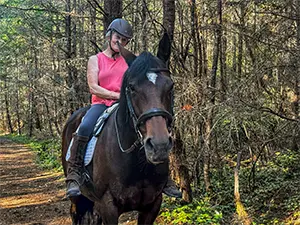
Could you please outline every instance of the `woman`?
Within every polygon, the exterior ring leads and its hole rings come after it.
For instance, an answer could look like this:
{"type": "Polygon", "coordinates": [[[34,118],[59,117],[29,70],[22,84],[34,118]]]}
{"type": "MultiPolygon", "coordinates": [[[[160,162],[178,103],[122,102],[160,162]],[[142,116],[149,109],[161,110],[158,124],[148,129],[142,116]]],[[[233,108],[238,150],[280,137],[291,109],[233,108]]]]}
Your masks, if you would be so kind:
{"type": "MultiPolygon", "coordinates": [[[[66,181],[67,183],[67,189],[66,194],[69,199],[81,195],[80,186],[83,182],[82,177],[83,162],[87,144],[99,116],[103,113],[105,109],[113,104],[120,96],[120,92],[123,76],[128,67],[124,59],[119,55],[118,42],[123,46],[127,45],[133,35],[132,28],[128,22],[119,18],[112,21],[107,30],[106,37],[108,44],[107,48],[102,52],[89,58],[87,70],[87,77],[88,83],[92,97],[92,103],[91,107],[87,112],[77,132],[73,138],[73,143],[70,150],[71,154],[68,160],[68,168],[66,181]]],[[[170,180],[165,187],[164,191],[167,195],[175,197],[181,197],[181,193],[177,189],[172,181],[170,180]]]]}

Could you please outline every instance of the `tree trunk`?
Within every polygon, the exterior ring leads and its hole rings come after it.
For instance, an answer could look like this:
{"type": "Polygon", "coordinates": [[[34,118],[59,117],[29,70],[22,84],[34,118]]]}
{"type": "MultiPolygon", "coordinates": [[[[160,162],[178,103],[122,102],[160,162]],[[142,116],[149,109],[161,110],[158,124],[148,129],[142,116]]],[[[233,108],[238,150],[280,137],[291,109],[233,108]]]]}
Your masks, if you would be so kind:
{"type": "MultiPolygon", "coordinates": [[[[39,77],[39,68],[38,64],[39,62],[38,58],[38,53],[35,47],[36,43],[36,41],[32,39],[32,43],[33,43],[32,49],[34,64],[33,66],[34,70],[33,76],[33,80],[32,81],[34,86],[35,79],[36,81],[39,77]]],[[[33,95],[32,102],[33,105],[32,106],[34,118],[35,124],[35,128],[40,131],[42,130],[42,124],[40,119],[40,115],[39,115],[37,106],[38,106],[35,95],[33,95]]]]}
{"type": "Polygon", "coordinates": [[[240,4],[240,25],[238,39],[238,54],[237,71],[238,81],[240,81],[242,77],[242,69],[243,51],[243,39],[244,33],[243,35],[244,30],[245,22],[244,16],[245,18],[245,3],[242,1],[240,4]]]}
{"type": "MultiPolygon", "coordinates": [[[[199,49],[201,50],[200,42],[199,35],[198,22],[198,18],[196,10],[196,0],[192,0],[190,3],[191,19],[191,31],[193,46],[193,69],[194,77],[198,77],[199,69],[198,70],[199,65],[198,65],[200,61],[199,60],[199,54],[200,52],[201,55],[201,51],[199,52],[199,49]]],[[[201,66],[201,63],[200,64],[201,66]]]]}
{"type": "MultiPolygon", "coordinates": [[[[296,0],[296,15],[297,35],[297,46],[296,59],[297,73],[295,73],[295,79],[294,83],[295,99],[293,105],[295,117],[299,122],[300,118],[300,80],[299,76],[300,72],[300,59],[299,61],[300,55],[300,1],[298,0],[296,0]]],[[[300,150],[300,146],[299,141],[297,137],[297,132],[296,130],[293,140],[293,146],[294,150],[298,151],[300,150]]]]}
{"type": "MultiPolygon", "coordinates": [[[[68,75],[66,79],[66,82],[69,89],[68,94],[68,98],[67,96],[69,107],[68,105],[68,110],[70,113],[70,114],[75,111],[75,106],[72,93],[73,91],[72,86],[74,82],[73,73],[74,73],[73,68],[71,63],[72,59],[72,40],[71,15],[66,15],[65,22],[65,26],[66,46],[66,63],[67,73],[68,75]]],[[[71,8],[71,0],[66,0],[66,12],[67,12],[71,13],[72,9],[71,8]]]]}
{"type": "Polygon", "coordinates": [[[226,39],[226,35],[223,35],[223,26],[224,28],[222,17],[222,5],[219,4],[219,12],[220,34],[220,58],[219,56],[220,62],[220,81],[221,97],[220,95],[221,102],[225,101],[226,97],[227,84],[226,65],[226,44],[227,46],[226,39]]]}
{"type": "Polygon", "coordinates": [[[104,30],[106,31],[110,23],[116,18],[121,18],[122,16],[122,0],[104,0],[104,9],[105,13],[103,21],[104,25],[104,30]]]}
{"type": "Polygon", "coordinates": [[[174,33],[175,19],[175,0],[163,0],[163,25],[167,32],[171,40],[172,42],[173,40],[174,33]]]}
{"type": "Polygon", "coordinates": [[[189,174],[189,170],[187,166],[186,159],[186,154],[179,130],[175,128],[174,130],[175,134],[175,140],[173,150],[170,156],[171,166],[174,170],[173,177],[176,181],[177,179],[175,178],[179,178],[179,184],[183,195],[182,198],[187,202],[192,202],[193,197],[192,199],[191,179],[189,174]]]}
{"type": "Polygon", "coordinates": [[[142,4],[142,19],[141,17],[143,26],[142,28],[143,32],[142,33],[142,47],[143,51],[146,51],[148,46],[147,43],[147,36],[148,38],[147,31],[147,0],[144,0],[142,4]]]}
{"type": "Polygon", "coordinates": [[[59,120],[60,116],[57,112],[60,110],[58,110],[59,108],[58,104],[59,100],[56,93],[54,93],[54,123],[56,130],[57,134],[61,135],[59,134],[61,134],[61,130],[59,124],[61,124],[59,120]]]}
{"type": "Polygon", "coordinates": [[[242,151],[239,151],[237,155],[237,161],[236,166],[234,172],[234,194],[236,205],[236,209],[239,221],[241,221],[241,223],[247,225],[251,225],[252,223],[252,221],[245,209],[245,208],[240,199],[239,186],[239,172],[240,168],[241,158],[242,151]]]}
{"type": "Polygon", "coordinates": [[[215,139],[212,128],[213,124],[214,110],[216,94],[216,81],[218,65],[219,56],[220,50],[220,46],[222,34],[221,28],[222,8],[222,0],[217,0],[218,14],[218,22],[215,29],[215,38],[213,54],[213,59],[211,72],[208,84],[206,88],[208,93],[207,103],[208,111],[207,117],[205,123],[205,128],[204,139],[205,143],[204,152],[204,163],[203,168],[205,187],[207,192],[211,192],[210,169],[210,159],[211,153],[214,149],[212,144],[216,142],[212,139],[215,139]]]}
{"type": "MultiPolygon", "coordinates": [[[[33,133],[33,125],[34,121],[33,108],[33,101],[34,95],[32,91],[32,89],[33,88],[29,87],[29,113],[28,112],[29,119],[28,117],[29,125],[29,131],[28,133],[29,137],[32,137],[33,133]]],[[[31,87],[31,84],[30,85],[31,87]]]]}
{"type": "MultiPolygon", "coordinates": [[[[204,125],[205,126],[204,141],[204,145],[205,145],[203,149],[204,150],[203,155],[203,175],[205,187],[206,192],[210,193],[211,191],[210,171],[210,164],[211,146],[211,135],[212,117],[213,112],[212,108],[211,108],[208,113],[206,121],[204,125]]],[[[209,105],[212,107],[209,103],[208,105],[209,105]]]]}
{"type": "Polygon", "coordinates": [[[10,134],[14,133],[14,130],[12,124],[10,110],[9,102],[8,89],[6,78],[7,79],[5,76],[4,83],[4,88],[5,92],[4,97],[5,104],[6,116],[7,124],[10,134]]]}
{"type": "Polygon", "coordinates": [[[48,118],[48,126],[51,136],[54,137],[54,133],[52,127],[52,117],[50,113],[48,101],[46,97],[44,97],[44,101],[47,115],[46,113],[46,115],[48,118]]]}
{"type": "Polygon", "coordinates": [[[20,107],[20,94],[19,77],[20,73],[19,68],[19,63],[17,59],[16,57],[16,59],[15,64],[17,68],[17,76],[16,85],[17,83],[16,92],[16,111],[17,123],[18,135],[21,135],[22,133],[21,128],[21,124],[20,107]]]}
{"type": "MultiPolygon", "coordinates": [[[[179,184],[181,189],[183,193],[183,199],[188,202],[192,202],[192,193],[190,185],[191,184],[191,180],[189,176],[188,169],[186,166],[186,159],[185,150],[180,137],[180,133],[176,130],[176,126],[174,129],[176,134],[174,149],[171,154],[170,158],[171,160],[171,168],[172,166],[176,170],[176,174],[178,175],[180,180],[179,184]]],[[[173,0],[163,0],[163,25],[167,32],[171,40],[171,42],[173,41],[175,21],[175,1],[173,0]]]]}
{"type": "Polygon", "coordinates": [[[233,42],[232,46],[233,45],[232,60],[232,70],[234,74],[236,73],[237,63],[236,64],[237,60],[237,47],[236,49],[237,43],[237,39],[235,34],[233,34],[233,42]]]}
{"type": "MultiPolygon", "coordinates": [[[[78,22],[79,26],[79,36],[80,38],[84,38],[85,36],[84,28],[85,24],[85,20],[83,16],[78,22]]],[[[78,14],[81,16],[85,15],[84,14],[85,4],[82,0],[78,0],[78,14]]],[[[85,41],[79,41],[79,56],[83,58],[85,55],[85,41]]]]}
{"type": "Polygon", "coordinates": [[[190,3],[191,19],[191,33],[193,45],[193,69],[194,77],[197,77],[198,75],[198,68],[199,60],[198,53],[199,53],[198,49],[200,49],[199,44],[197,37],[198,29],[198,18],[195,11],[196,11],[196,0],[192,0],[190,3]]]}
{"type": "MultiPolygon", "coordinates": [[[[90,29],[91,33],[90,34],[89,41],[93,43],[97,43],[97,31],[96,27],[97,29],[96,20],[96,9],[94,7],[90,7],[90,18],[91,16],[90,23],[90,29]]],[[[96,45],[93,45],[94,54],[96,54],[100,51],[99,50],[96,45]]],[[[106,30],[104,27],[103,32],[103,37],[105,36],[106,30]]]]}

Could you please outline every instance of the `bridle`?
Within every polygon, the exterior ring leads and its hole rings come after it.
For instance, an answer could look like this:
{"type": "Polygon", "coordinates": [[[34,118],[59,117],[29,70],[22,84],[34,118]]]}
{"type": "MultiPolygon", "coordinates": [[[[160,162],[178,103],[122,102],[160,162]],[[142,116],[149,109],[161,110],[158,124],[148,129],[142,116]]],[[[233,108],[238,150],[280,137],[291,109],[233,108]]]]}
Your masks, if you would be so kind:
{"type": "MultiPolygon", "coordinates": [[[[134,150],[139,147],[140,148],[144,147],[143,146],[143,137],[140,131],[139,127],[143,124],[149,119],[153,117],[160,116],[164,117],[167,121],[167,125],[169,132],[171,129],[173,120],[173,116],[167,111],[163,109],[159,108],[152,108],[142,113],[138,118],[134,110],[131,98],[130,89],[128,86],[125,88],[125,92],[127,107],[128,107],[130,116],[133,122],[134,128],[138,138],[137,139],[132,145],[132,146],[127,149],[123,149],[123,148],[120,141],[119,133],[117,123],[117,119],[118,107],[115,113],[114,121],[117,138],[119,147],[122,152],[128,153],[134,150]]],[[[170,71],[166,68],[150,68],[149,72],[168,72],[170,71]]]]}

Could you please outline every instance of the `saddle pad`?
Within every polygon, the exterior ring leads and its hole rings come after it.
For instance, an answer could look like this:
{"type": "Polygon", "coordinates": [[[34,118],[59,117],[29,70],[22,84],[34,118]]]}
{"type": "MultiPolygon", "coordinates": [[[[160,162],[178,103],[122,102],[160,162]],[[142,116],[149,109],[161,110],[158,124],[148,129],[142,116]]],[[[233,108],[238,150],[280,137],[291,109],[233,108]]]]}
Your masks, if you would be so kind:
{"type": "MultiPolygon", "coordinates": [[[[93,136],[89,141],[87,146],[85,155],[84,160],[84,165],[87,166],[91,161],[93,157],[94,151],[98,138],[99,135],[108,117],[111,115],[118,105],[118,103],[115,104],[108,108],[100,115],[94,128],[93,135],[93,136]]],[[[67,153],[65,158],[67,162],[69,160],[71,152],[71,150],[70,150],[73,143],[73,137],[69,145],[67,153]]],[[[79,128],[77,128],[76,133],[77,133],[79,128]]],[[[84,116],[82,119],[83,120],[84,116]]]]}
{"type": "MultiPolygon", "coordinates": [[[[89,164],[91,161],[93,157],[95,146],[97,142],[97,140],[98,138],[93,136],[88,143],[86,150],[86,153],[84,159],[84,164],[85,166],[89,165],[89,164]]],[[[66,161],[68,161],[70,157],[70,149],[73,143],[73,139],[72,139],[67,152],[66,157],[66,161]]]]}

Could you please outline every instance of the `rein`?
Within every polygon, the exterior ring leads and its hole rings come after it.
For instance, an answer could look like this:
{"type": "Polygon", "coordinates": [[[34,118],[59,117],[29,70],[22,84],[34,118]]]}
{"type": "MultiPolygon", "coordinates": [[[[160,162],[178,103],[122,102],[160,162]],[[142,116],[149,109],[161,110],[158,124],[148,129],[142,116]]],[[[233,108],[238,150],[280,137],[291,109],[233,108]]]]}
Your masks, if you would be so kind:
{"type": "Polygon", "coordinates": [[[123,147],[122,147],[120,139],[119,134],[117,123],[117,114],[119,107],[119,105],[115,113],[114,119],[114,123],[117,136],[118,144],[121,151],[125,153],[129,153],[136,149],[137,147],[141,146],[140,148],[144,147],[143,146],[143,145],[139,138],[134,142],[132,146],[127,149],[123,149],[123,147]]]}
{"type": "MultiPolygon", "coordinates": [[[[173,120],[173,116],[167,111],[163,109],[159,108],[152,108],[143,113],[138,117],[136,116],[130,96],[130,91],[128,87],[125,88],[125,93],[127,105],[131,117],[134,125],[135,133],[136,133],[138,138],[137,139],[132,145],[132,146],[127,149],[123,149],[123,148],[121,144],[117,122],[117,119],[118,107],[115,113],[114,120],[115,129],[117,134],[117,138],[119,147],[122,152],[129,153],[136,149],[138,147],[140,147],[140,149],[144,146],[143,142],[143,138],[141,133],[139,129],[140,125],[144,124],[147,120],[153,117],[157,116],[161,116],[167,119],[167,126],[170,131],[170,127],[171,128],[173,120]]],[[[159,72],[164,71],[168,72],[170,71],[166,68],[152,68],[148,71],[155,72],[159,72]]]]}

